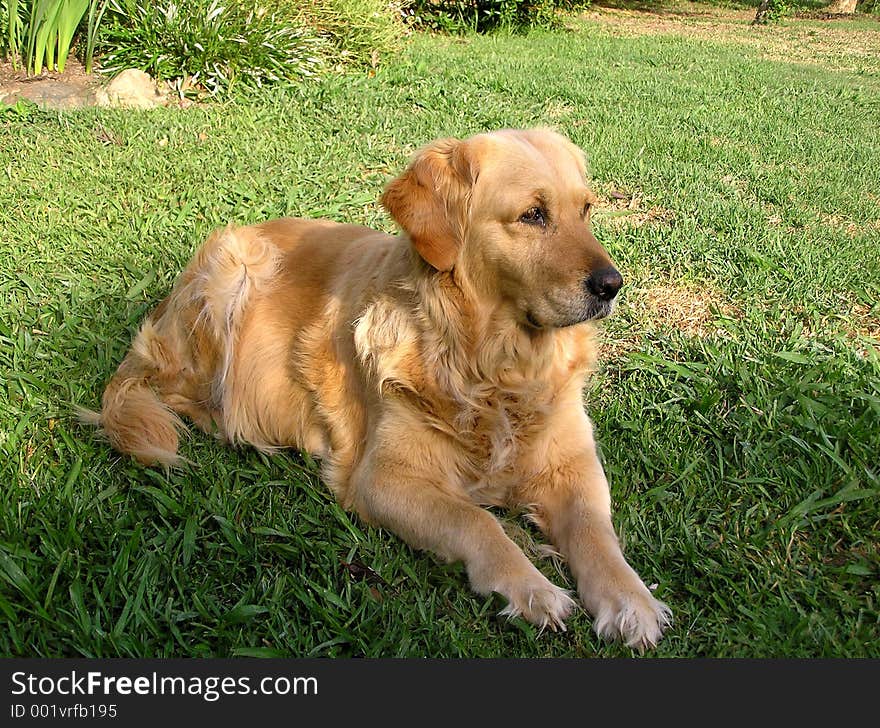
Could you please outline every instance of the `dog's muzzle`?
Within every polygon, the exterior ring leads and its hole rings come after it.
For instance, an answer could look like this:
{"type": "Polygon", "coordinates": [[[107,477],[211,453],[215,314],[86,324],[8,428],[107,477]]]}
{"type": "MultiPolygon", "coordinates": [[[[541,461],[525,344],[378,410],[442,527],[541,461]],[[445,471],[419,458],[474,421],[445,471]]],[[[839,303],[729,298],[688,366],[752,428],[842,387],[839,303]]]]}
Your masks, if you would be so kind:
{"type": "Polygon", "coordinates": [[[592,272],[584,281],[584,286],[586,290],[586,309],[584,319],[589,320],[601,319],[607,316],[613,311],[616,297],[623,284],[623,278],[616,268],[610,266],[592,272]]]}
{"type": "Polygon", "coordinates": [[[615,267],[607,267],[592,272],[585,281],[585,285],[588,291],[601,301],[610,302],[616,296],[623,284],[623,280],[621,275],[615,267]]]}

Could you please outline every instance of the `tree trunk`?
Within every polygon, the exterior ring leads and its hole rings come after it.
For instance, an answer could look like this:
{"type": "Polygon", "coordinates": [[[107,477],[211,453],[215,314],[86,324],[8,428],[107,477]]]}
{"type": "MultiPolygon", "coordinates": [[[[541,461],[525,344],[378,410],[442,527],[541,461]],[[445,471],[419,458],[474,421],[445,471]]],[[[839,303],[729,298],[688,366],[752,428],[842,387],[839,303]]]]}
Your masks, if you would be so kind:
{"type": "Polygon", "coordinates": [[[856,9],[857,0],[835,0],[826,8],[826,12],[833,14],[853,14],[856,9]]]}

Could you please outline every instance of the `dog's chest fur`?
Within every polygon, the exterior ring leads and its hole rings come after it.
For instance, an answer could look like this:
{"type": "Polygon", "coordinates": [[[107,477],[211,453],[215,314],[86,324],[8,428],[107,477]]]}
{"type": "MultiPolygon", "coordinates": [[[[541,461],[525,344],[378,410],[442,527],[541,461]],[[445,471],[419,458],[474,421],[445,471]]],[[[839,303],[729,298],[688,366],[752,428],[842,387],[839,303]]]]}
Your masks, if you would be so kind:
{"type": "Polygon", "coordinates": [[[452,418],[450,432],[460,454],[459,467],[462,476],[461,485],[477,503],[499,505],[505,502],[511,489],[521,477],[520,456],[531,449],[536,438],[545,427],[547,413],[553,398],[552,393],[535,386],[532,391],[512,392],[499,387],[482,385],[463,402],[452,418]]]}
{"type": "Polygon", "coordinates": [[[528,474],[523,472],[524,462],[535,461],[531,454],[552,413],[565,400],[579,407],[581,386],[594,357],[593,327],[573,327],[538,338],[515,331],[482,340],[476,350],[466,351],[425,332],[406,310],[385,298],[371,305],[355,326],[355,346],[381,397],[405,402],[406,408],[419,414],[416,420],[442,436],[448,445],[448,473],[476,502],[492,505],[505,504],[512,488],[528,474]]]}

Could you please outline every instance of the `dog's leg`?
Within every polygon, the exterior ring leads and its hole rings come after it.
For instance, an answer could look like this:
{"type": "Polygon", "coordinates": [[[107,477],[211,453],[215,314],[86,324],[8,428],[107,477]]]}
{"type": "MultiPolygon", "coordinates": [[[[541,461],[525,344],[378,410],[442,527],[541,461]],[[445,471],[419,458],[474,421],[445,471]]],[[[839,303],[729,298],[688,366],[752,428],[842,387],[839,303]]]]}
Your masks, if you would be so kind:
{"type": "Polygon", "coordinates": [[[593,629],[603,638],[621,638],[629,646],[640,650],[655,645],[671,621],[671,609],[654,597],[624,557],[612,524],[608,483],[596,452],[589,421],[585,415],[575,424],[570,421],[560,437],[551,439],[549,447],[541,449],[544,466],[539,475],[525,484],[518,499],[531,509],[533,518],[567,559],[584,606],[594,617],[593,629]]]}
{"type": "Polygon", "coordinates": [[[352,505],[365,520],[388,528],[416,548],[429,550],[449,561],[464,561],[473,590],[482,595],[497,592],[508,600],[508,605],[501,613],[510,617],[519,615],[541,628],[564,629],[564,621],[575,605],[566,591],[555,586],[532,564],[518,546],[510,540],[495,517],[464,497],[447,491],[429,477],[403,473],[404,469],[396,462],[393,467],[373,466],[369,479],[354,484],[352,505]]]}

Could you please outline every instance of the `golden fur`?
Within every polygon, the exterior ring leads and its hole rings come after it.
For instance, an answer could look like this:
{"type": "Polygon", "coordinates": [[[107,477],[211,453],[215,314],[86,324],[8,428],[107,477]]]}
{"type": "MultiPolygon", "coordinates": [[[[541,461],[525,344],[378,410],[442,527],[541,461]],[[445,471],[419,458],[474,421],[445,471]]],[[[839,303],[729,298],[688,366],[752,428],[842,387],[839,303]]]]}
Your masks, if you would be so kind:
{"type": "Polygon", "coordinates": [[[321,458],[324,479],[343,506],[397,533],[410,544],[465,563],[472,587],[481,594],[497,591],[509,601],[504,613],[521,616],[542,627],[561,628],[576,603],[535,568],[483,505],[524,507],[568,560],[583,604],[593,614],[595,631],[639,648],[655,644],[671,617],[623,558],[611,522],[608,488],[582,402],[582,388],[595,353],[591,320],[609,314],[621,279],[589,228],[589,211],[594,198],[586,185],[583,153],[561,135],[541,129],[485,133],[466,140],[442,139],[417,152],[407,170],[388,185],[381,201],[403,230],[401,237],[328,221],[289,218],[215,232],[200,248],[167,297],[147,319],[104,394],[102,412],[91,416],[118,449],[145,463],[175,464],[182,415],[230,442],[263,448],[301,447],[321,458]],[[602,270],[608,285],[602,294],[593,293],[602,270]]]}

